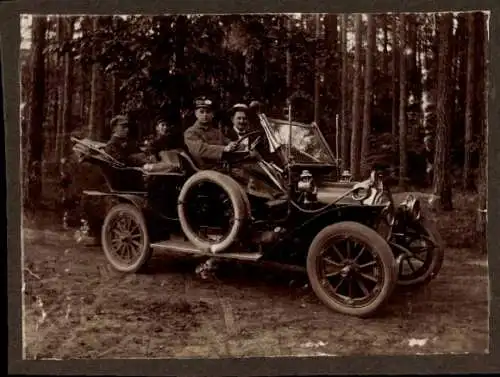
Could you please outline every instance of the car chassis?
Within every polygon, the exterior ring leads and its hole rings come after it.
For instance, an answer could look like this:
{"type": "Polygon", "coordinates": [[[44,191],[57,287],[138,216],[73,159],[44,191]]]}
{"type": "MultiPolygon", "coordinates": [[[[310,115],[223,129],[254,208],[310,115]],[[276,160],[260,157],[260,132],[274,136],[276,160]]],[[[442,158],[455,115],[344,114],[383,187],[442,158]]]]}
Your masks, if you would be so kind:
{"type": "Polygon", "coordinates": [[[401,204],[395,205],[390,191],[381,174],[374,170],[366,181],[358,182],[328,181],[326,177],[336,169],[336,160],[317,126],[285,120],[277,120],[258,113],[260,130],[250,132],[238,141],[260,135],[250,148],[253,153],[243,153],[245,157],[226,160],[220,169],[201,170],[187,150],[176,150],[181,163],[174,170],[153,172],[125,165],[107,154],[103,148],[104,144],[87,139],[72,139],[75,151],[81,160],[99,167],[109,189],[103,191],[84,191],[85,195],[104,198],[110,202],[101,230],[101,244],[106,257],[115,270],[125,273],[133,273],[142,269],[150,259],[153,250],[162,250],[211,258],[231,259],[271,264],[306,272],[313,291],[326,306],[340,313],[362,317],[374,315],[387,301],[396,286],[419,286],[429,283],[439,272],[443,259],[443,247],[439,235],[423,213],[418,199],[408,196],[401,204]],[[268,199],[257,195],[232,176],[232,167],[248,159],[249,154],[262,173],[252,176],[253,182],[272,186],[282,194],[268,199]],[[323,155],[319,157],[307,153],[303,147],[296,148],[292,139],[294,129],[300,130],[318,145],[323,155]],[[256,148],[263,139],[272,158],[263,158],[256,148]]]}

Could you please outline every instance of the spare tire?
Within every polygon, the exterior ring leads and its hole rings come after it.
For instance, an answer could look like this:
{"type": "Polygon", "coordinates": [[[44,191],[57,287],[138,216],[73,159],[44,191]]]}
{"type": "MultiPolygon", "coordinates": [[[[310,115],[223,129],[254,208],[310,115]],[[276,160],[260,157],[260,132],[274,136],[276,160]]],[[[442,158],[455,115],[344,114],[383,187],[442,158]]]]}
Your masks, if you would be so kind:
{"type": "MultiPolygon", "coordinates": [[[[197,247],[203,250],[214,253],[221,252],[227,249],[243,235],[244,228],[251,216],[251,210],[249,200],[245,191],[234,179],[229,176],[213,170],[205,170],[194,173],[184,184],[178,197],[178,214],[182,230],[188,239],[197,247]],[[215,185],[224,192],[231,204],[233,218],[230,222],[229,229],[227,233],[222,240],[209,240],[202,237],[193,229],[193,225],[190,221],[190,210],[192,210],[194,205],[191,201],[197,197],[190,197],[195,189],[206,183],[215,185]]],[[[208,198],[207,202],[216,202],[217,198],[208,198]]]]}

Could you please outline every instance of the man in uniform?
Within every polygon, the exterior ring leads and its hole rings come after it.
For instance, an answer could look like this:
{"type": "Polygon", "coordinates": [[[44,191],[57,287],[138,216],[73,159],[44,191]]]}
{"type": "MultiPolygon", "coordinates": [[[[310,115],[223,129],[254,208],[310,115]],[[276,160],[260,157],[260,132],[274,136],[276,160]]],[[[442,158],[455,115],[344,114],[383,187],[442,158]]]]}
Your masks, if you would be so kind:
{"type": "Polygon", "coordinates": [[[107,143],[104,149],[106,153],[107,153],[119,161],[132,166],[141,166],[147,162],[147,159],[145,154],[141,152],[131,133],[131,127],[128,116],[123,115],[117,115],[111,121],[111,128],[113,129],[113,133],[110,139],[107,143]]]}
{"type": "Polygon", "coordinates": [[[205,97],[201,97],[195,100],[195,110],[196,122],[184,132],[184,142],[190,153],[202,169],[209,169],[215,167],[222,161],[224,153],[228,153],[233,151],[237,145],[229,140],[218,127],[213,124],[213,104],[211,100],[205,97]]]}
{"type": "Polygon", "coordinates": [[[161,117],[156,124],[156,134],[153,140],[149,141],[147,145],[147,150],[150,156],[151,161],[143,166],[143,169],[147,171],[161,171],[166,172],[180,170],[181,168],[181,163],[178,154],[178,150],[182,147],[182,143],[179,139],[176,129],[173,125],[169,124],[161,117]]]}

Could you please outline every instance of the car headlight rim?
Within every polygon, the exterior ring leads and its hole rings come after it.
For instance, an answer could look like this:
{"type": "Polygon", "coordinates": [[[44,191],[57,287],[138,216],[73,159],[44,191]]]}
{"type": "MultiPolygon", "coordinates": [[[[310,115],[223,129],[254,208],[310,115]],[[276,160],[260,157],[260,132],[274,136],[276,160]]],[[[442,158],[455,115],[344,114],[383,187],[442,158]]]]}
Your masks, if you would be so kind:
{"type": "Polygon", "coordinates": [[[402,204],[403,208],[405,208],[406,212],[410,214],[415,220],[420,220],[422,213],[422,209],[420,200],[412,195],[408,195],[407,197],[402,204]]]}
{"type": "Polygon", "coordinates": [[[367,199],[370,195],[370,193],[368,189],[361,187],[359,188],[357,188],[352,194],[353,199],[359,201],[363,201],[367,199]]]}

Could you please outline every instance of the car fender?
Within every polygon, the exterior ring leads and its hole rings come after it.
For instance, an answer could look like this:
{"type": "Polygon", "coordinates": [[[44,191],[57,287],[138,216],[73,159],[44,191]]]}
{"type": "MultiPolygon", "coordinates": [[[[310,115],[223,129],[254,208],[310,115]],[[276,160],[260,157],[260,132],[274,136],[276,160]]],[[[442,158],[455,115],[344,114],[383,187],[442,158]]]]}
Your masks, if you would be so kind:
{"type": "Polygon", "coordinates": [[[380,216],[384,207],[382,206],[345,205],[347,206],[336,206],[309,218],[302,224],[293,231],[295,232],[307,232],[310,234],[315,234],[325,227],[334,223],[346,221],[352,221],[361,223],[368,226],[372,226],[377,218],[380,216]],[[317,231],[310,232],[315,229],[317,229],[317,231]]]}
{"type": "Polygon", "coordinates": [[[123,202],[127,202],[133,205],[139,209],[139,210],[143,210],[147,208],[147,201],[144,197],[132,194],[115,194],[115,195],[119,200],[123,202]]]}
{"type": "Polygon", "coordinates": [[[140,195],[127,193],[108,192],[104,192],[95,190],[84,190],[83,194],[87,196],[100,197],[114,199],[120,202],[125,203],[129,203],[141,210],[147,209],[147,201],[145,197],[140,195]]]}
{"type": "MultiPolygon", "coordinates": [[[[305,256],[310,245],[316,235],[324,228],[332,224],[347,221],[354,221],[368,226],[373,228],[376,220],[382,213],[384,206],[345,205],[332,207],[321,212],[305,218],[296,217],[293,222],[298,225],[285,231],[282,237],[273,248],[273,250],[280,249],[284,250],[284,253],[280,253],[282,257],[287,258],[285,255],[291,253],[301,258],[305,256]]],[[[269,257],[274,253],[270,250],[269,257]]]]}

